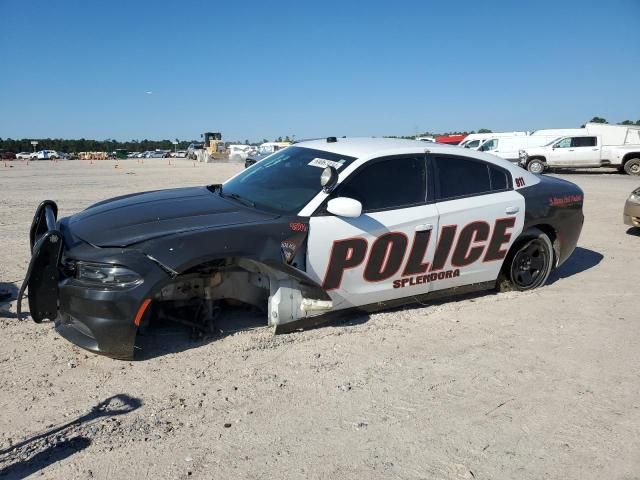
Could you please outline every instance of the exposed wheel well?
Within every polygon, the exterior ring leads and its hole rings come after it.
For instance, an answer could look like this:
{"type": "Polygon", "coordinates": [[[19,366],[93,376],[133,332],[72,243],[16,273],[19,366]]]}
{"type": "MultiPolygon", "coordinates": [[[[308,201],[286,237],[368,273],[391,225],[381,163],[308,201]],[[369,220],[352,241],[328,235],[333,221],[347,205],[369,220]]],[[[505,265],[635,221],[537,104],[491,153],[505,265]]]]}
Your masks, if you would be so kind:
{"type": "Polygon", "coordinates": [[[533,156],[528,158],[527,159],[527,164],[534,160],[539,160],[545,163],[546,163],[546,158],[542,156],[533,156]]]}
{"type": "Polygon", "coordinates": [[[636,158],[640,159],[640,152],[630,152],[632,153],[627,153],[623,158],[622,163],[623,168],[625,164],[625,163],[630,160],[636,158]]]}
{"type": "Polygon", "coordinates": [[[546,224],[537,224],[530,226],[527,230],[522,233],[518,239],[514,243],[514,245],[520,241],[529,238],[528,232],[532,229],[537,229],[541,231],[547,235],[553,247],[554,258],[553,259],[553,266],[556,267],[559,257],[559,242],[557,232],[553,226],[546,224]]]}

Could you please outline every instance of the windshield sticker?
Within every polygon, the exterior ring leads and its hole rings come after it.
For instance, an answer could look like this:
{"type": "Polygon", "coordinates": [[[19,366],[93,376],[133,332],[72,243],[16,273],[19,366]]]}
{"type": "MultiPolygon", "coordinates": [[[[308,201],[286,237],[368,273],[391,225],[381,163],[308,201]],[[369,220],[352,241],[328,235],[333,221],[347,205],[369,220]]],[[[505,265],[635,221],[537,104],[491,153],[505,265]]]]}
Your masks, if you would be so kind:
{"type": "Polygon", "coordinates": [[[343,165],[346,160],[335,161],[319,158],[315,158],[310,162],[308,164],[309,166],[313,166],[321,168],[325,168],[329,166],[334,167],[338,171],[343,165]]]}

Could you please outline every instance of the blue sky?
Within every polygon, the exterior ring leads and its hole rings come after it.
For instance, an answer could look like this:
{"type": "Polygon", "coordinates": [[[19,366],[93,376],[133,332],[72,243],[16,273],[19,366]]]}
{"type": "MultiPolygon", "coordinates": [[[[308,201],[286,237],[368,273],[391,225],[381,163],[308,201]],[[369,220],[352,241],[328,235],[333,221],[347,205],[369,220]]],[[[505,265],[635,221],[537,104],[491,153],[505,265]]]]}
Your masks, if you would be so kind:
{"type": "Polygon", "coordinates": [[[256,140],[292,134],[299,138],[332,135],[399,135],[427,131],[472,130],[528,130],[577,126],[598,114],[611,122],[640,118],[640,0],[492,1],[331,1],[318,2],[111,0],[0,0],[0,59],[0,138],[38,138],[195,139],[204,131],[222,131],[225,139],[256,140]]]}

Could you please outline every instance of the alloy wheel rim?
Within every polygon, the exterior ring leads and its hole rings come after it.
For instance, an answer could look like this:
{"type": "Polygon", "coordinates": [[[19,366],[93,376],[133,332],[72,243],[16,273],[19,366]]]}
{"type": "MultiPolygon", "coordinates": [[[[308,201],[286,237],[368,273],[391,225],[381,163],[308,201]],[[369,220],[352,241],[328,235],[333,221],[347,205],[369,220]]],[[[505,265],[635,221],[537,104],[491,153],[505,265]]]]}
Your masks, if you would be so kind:
{"type": "Polygon", "coordinates": [[[517,252],[513,260],[511,270],[511,279],[521,288],[531,288],[537,285],[547,268],[549,262],[547,249],[540,240],[533,240],[517,252]]]}
{"type": "Polygon", "coordinates": [[[530,171],[533,173],[540,173],[542,170],[541,164],[540,164],[537,162],[533,162],[531,165],[530,171]]]}

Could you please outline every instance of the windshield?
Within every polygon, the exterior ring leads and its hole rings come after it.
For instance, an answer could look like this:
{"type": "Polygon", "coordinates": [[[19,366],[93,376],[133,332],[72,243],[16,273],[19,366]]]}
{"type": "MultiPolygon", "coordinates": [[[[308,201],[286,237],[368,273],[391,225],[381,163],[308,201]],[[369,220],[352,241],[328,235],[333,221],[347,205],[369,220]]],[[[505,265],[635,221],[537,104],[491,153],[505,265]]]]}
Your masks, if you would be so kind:
{"type": "Polygon", "coordinates": [[[548,146],[552,144],[557,141],[560,137],[555,137],[555,138],[546,144],[544,144],[544,146],[548,146]]]}
{"type": "Polygon", "coordinates": [[[464,147],[469,149],[478,147],[480,143],[480,140],[471,140],[464,144],[464,147]]]}
{"type": "Polygon", "coordinates": [[[277,152],[255,164],[224,184],[222,188],[222,196],[235,198],[240,201],[254,205],[258,208],[281,213],[296,213],[300,210],[321,190],[320,177],[323,170],[326,166],[333,166],[339,171],[354,161],[356,158],[313,149],[291,146],[277,152]]]}

